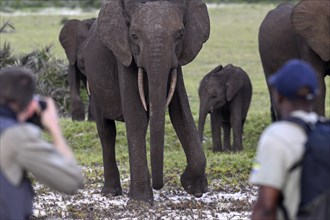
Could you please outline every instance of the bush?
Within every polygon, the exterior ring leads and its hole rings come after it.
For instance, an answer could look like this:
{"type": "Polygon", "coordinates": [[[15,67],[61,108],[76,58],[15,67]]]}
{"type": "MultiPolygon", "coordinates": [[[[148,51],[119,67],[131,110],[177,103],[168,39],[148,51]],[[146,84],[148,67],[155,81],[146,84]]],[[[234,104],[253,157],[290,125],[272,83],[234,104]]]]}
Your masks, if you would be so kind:
{"type": "Polygon", "coordinates": [[[49,96],[53,98],[58,106],[59,112],[63,117],[69,115],[70,109],[70,95],[69,90],[68,75],[67,64],[62,60],[54,58],[51,53],[51,46],[47,46],[43,48],[34,50],[30,53],[18,56],[12,55],[10,45],[5,42],[3,46],[0,50],[0,68],[8,67],[13,66],[25,67],[30,69],[34,72],[36,76],[37,84],[36,93],[42,96],[49,96]]]}

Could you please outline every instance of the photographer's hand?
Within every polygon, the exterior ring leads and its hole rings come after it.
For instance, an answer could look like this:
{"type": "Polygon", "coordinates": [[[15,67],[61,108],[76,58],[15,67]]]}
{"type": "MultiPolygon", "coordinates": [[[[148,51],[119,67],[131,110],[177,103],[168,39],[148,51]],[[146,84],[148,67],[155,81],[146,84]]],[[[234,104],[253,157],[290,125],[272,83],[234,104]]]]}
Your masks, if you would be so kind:
{"type": "Polygon", "coordinates": [[[53,140],[53,143],[59,152],[61,154],[68,159],[73,159],[74,157],[73,153],[67,144],[64,137],[63,137],[59,122],[57,111],[53,99],[48,97],[44,97],[45,102],[46,100],[47,106],[45,110],[41,112],[41,122],[43,126],[50,134],[53,140]]]}

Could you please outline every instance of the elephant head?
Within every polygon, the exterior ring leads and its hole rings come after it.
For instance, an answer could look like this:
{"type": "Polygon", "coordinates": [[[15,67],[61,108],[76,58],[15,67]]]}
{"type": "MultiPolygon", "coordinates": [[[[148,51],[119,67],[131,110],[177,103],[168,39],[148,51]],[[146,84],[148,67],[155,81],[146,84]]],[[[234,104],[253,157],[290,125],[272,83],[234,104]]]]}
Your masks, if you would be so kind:
{"type": "Polygon", "coordinates": [[[302,0],[294,7],[291,18],[292,18],[292,24],[295,31],[315,52],[319,55],[322,60],[326,62],[330,61],[330,12],[330,0],[319,1],[307,0],[302,0]]]}
{"type": "Polygon", "coordinates": [[[163,187],[163,158],[164,136],[165,112],[166,107],[170,102],[176,88],[177,72],[181,65],[185,65],[193,60],[201,49],[204,42],[208,39],[210,30],[210,24],[206,5],[200,0],[165,1],[131,0],[112,0],[103,6],[99,14],[97,29],[98,34],[103,43],[110,49],[117,59],[118,63],[126,67],[134,67],[135,73],[118,73],[121,74],[138,74],[138,90],[143,107],[149,113],[150,125],[151,164],[152,170],[153,187],[157,189],[163,187]]]}
{"type": "Polygon", "coordinates": [[[94,18],[90,18],[92,19],[80,20],[74,19],[68,20],[60,31],[59,40],[66,53],[68,61],[69,61],[70,65],[74,65],[77,61],[78,55],[80,53],[79,51],[83,46],[87,37],[90,28],[92,24],[96,19],[94,18]]]}
{"type": "Polygon", "coordinates": [[[199,91],[200,102],[199,117],[198,130],[201,141],[203,137],[203,132],[206,118],[208,113],[221,108],[228,103],[232,101],[235,96],[242,88],[245,82],[244,75],[242,75],[239,68],[235,68],[230,64],[224,67],[220,65],[214,69],[203,78],[200,84],[199,91]]]}

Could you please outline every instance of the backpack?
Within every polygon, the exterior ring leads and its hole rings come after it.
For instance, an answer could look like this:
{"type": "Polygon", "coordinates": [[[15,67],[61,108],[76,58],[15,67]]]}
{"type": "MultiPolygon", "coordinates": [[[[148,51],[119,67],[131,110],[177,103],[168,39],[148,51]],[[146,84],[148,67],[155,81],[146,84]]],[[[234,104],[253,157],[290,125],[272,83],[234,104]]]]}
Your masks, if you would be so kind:
{"type": "Polygon", "coordinates": [[[296,117],[291,117],[286,120],[297,124],[303,128],[307,135],[307,140],[305,144],[305,152],[302,159],[294,164],[289,171],[290,173],[298,167],[302,166],[301,181],[301,193],[300,191],[301,198],[297,215],[297,219],[302,220],[330,220],[330,120],[321,117],[315,124],[307,123],[301,119],[296,117]]]}
{"type": "MultiPolygon", "coordinates": [[[[0,220],[11,219],[28,219],[32,214],[33,196],[34,194],[31,182],[25,174],[20,184],[17,186],[12,185],[3,174],[0,169],[0,220]]],[[[10,112],[2,107],[0,105],[0,136],[1,138],[1,133],[5,131],[6,129],[16,125],[18,122],[10,117],[10,112]]]]}

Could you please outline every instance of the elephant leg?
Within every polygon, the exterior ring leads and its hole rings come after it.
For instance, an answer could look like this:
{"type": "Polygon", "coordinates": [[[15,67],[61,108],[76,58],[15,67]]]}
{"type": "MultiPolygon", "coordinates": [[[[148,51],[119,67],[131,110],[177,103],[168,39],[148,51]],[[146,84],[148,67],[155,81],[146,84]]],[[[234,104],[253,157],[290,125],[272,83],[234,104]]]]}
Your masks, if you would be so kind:
{"type": "Polygon", "coordinates": [[[72,119],[73,120],[81,121],[85,119],[85,114],[84,105],[81,99],[80,94],[80,79],[79,75],[80,73],[78,69],[77,69],[75,65],[69,65],[68,75],[69,77],[71,105],[71,109],[72,119]]]}
{"type": "Polygon", "coordinates": [[[300,51],[302,60],[303,60],[309,63],[316,70],[319,87],[320,94],[317,96],[315,101],[313,111],[320,115],[325,116],[325,103],[326,93],[325,76],[327,67],[326,66],[325,61],[324,61],[305,43],[300,42],[300,51]]]}
{"type": "Polygon", "coordinates": [[[176,89],[172,100],[169,106],[169,110],[170,118],[179,139],[182,145],[187,158],[187,165],[185,170],[181,177],[181,183],[185,190],[190,194],[192,194],[196,197],[200,197],[206,192],[208,187],[205,172],[206,163],[206,159],[203,151],[201,141],[199,138],[197,130],[190,108],[185,88],[181,71],[178,71],[178,80],[176,89]]]}
{"type": "Polygon", "coordinates": [[[231,151],[231,146],[230,142],[231,136],[231,123],[227,122],[223,122],[222,125],[223,125],[224,135],[224,151],[228,151],[227,152],[231,151]]]}
{"type": "Polygon", "coordinates": [[[102,118],[101,114],[96,113],[97,127],[98,133],[101,141],[103,157],[104,175],[104,186],[101,192],[104,196],[109,194],[115,196],[122,194],[122,190],[120,182],[120,176],[116,161],[115,154],[115,148],[116,130],[115,121],[102,118]]]}
{"type": "MultiPolygon", "coordinates": [[[[89,102],[88,107],[88,114],[87,118],[88,116],[88,121],[95,121],[94,115],[92,113],[92,107],[90,102],[89,102]]],[[[91,99],[90,95],[89,97],[89,100],[91,99]]]]}
{"type": "Polygon", "coordinates": [[[222,148],[221,135],[221,123],[220,119],[219,112],[215,110],[211,114],[211,129],[212,133],[213,147],[213,151],[215,152],[219,152],[223,150],[222,148]]]}
{"type": "Polygon", "coordinates": [[[271,118],[272,122],[274,122],[280,119],[280,118],[277,112],[273,103],[272,98],[270,98],[271,102],[270,100],[271,104],[270,109],[271,114],[271,118]]]}
{"type": "Polygon", "coordinates": [[[273,98],[271,94],[271,89],[268,85],[269,98],[270,102],[270,110],[271,118],[272,122],[274,122],[278,120],[280,120],[281,116],[280,117],[279,112],[276,111],[276,109],[274,105],[273,98]]]}
{"type": "Polygon", "coordinates": [[[87,92],[88,97],[89,101],[88,99],[88,115],[87,117],[88,121],[95,121],[95,119],[92,113],[93,109],[92,111],[91,95],[88,94],[89,93],[88,89],[89,90],[86,76],[82,75],[81,76],[81,80],[82,80],[87,92]]]}
{"type": "MultiPolygon", "coordinates": [[[[140,99],[138,89],[138,83],[137,74],[127,73],[123,70],[119,70],[120,73],[124,71],[124,74],[119,74],[120,89],[121,95],[123,116],[124,116],[126,127],[127,138],[129,150],[130,174],[130,179],[131,177],[129,195],[130,199],[146,202],[153,205],[153,194],[147,160],[146,145],[146,136],[148,124],[148,117],[140,99]]],[[[119,65],[119,68],[126,68],[119,65]]]]}
{"type": "Polygon", "coordinates": [[[241,111],[238,110],[237,105],[233,105],[235,106],[231,108],[232,113],[230,117],[230,123],[232,127],[233,133],[233,143],[232,147],[234,151],[240,151],[243,149],[242,142],[242,131],[243,133],[242,126],[241,111]]]}

